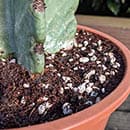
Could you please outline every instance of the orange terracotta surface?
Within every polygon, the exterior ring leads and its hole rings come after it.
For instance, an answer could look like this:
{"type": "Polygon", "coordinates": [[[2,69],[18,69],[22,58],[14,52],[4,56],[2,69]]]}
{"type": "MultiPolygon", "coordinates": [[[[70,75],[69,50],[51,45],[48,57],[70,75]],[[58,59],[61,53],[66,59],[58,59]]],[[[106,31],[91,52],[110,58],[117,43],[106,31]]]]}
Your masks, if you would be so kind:
{"type": "Polygon", "coordinates": [[[92,32],[110,40],[111,41],[120,48],[123,53],[126,64],[126,70],[125,75],[122,81],[116,89],[104,99],[98,103],[82,111],[67,117],[60,119],[47,123],[22,128],[14,129],[9,129],[12,130],[104,130],[105,127],[111,113],[116,109],[123,103],[130,93],[130,51],[119,41],[108,35],[93,29],[91,29],[91,28],[79,25],[78,28],[80,29],[84,29],[88,31],[92,32]]]}

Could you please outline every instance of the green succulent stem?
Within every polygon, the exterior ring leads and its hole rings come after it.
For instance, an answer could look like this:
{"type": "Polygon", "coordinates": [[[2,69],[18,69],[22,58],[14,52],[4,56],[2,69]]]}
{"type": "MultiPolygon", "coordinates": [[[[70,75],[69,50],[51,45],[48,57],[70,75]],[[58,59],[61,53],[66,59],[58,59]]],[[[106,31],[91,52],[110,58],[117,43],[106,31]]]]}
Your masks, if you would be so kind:
{"type": "Polygon", "coordinates": [[[45,61],[44,50],[45,52],[46,53],[55,53],[59,51],[61,49],[65,49],[70,47],[68,46],[73,46],[76,29],[77,22],[76,21],[74,14],[77,8],[79,1],[80,0],[1,0],[0,5],[0,58],[4,57],[8,57],[11,53],[15,54],[15,56],[19,64],[23,65],[26,68],[33,73],[41,73],[44,71],[45,61]],[[46,10],[45,8],[46,5],[46,10]]]}
{"type": "Polygon", "coordinates": [[[44,0],[34,0],[32,4],[31,5],[31,10],[34,17],[34,21],[36,30],[36,40],[41,43],[44,43],[46,34],[46,26],[45,11],[45,5],[43,1],[44,0]]]}

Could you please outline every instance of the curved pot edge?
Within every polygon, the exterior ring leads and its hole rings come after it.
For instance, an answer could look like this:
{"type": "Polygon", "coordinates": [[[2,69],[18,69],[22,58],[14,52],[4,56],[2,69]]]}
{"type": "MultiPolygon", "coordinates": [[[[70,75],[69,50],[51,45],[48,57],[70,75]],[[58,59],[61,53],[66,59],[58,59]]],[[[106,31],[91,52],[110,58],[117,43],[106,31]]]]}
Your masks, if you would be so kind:
{"type": "Polygon", "coordinates": [[[95,119],[100,119],[98,118],[108,116],[118,107],[122,104],[125,99],[126,99],[130,92],[130,83],[127,81],[129,81],[130,73],[130,59],[129,61],[130,52],[121,42],[111,36],[104,33],[88,27],[80,25],[77,26],[79,27],[77,28],[82,29],[92,32],[101,36],[108,39],[118,46],[123,53],[126,60],[126,72],[124,77],[122,81],[114,91],[101,101],[98,103],[80,112],[74,114],[70,116],[50,122],[42,124],[40,124],[32,126],[15,129],[9,129],[12,130],[37,130],[35,129],[41,130],[45,129],[46,130],[68,130],[72,128],[76,127],[85,123],[89,123],[91,121],[95,119]],[[109,108],[108,106],[109,103],[109,108]]]}

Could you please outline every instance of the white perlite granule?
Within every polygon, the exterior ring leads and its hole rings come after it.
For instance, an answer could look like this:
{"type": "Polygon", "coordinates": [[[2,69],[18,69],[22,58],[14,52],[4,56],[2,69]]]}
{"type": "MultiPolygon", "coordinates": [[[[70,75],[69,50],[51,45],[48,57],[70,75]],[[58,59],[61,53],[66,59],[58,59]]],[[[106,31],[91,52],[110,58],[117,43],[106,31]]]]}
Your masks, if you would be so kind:
{"type": "Polygon", "coordinates": [[[26,103],[26,101],[24,95],[21,99],[21,104],[25,105],[26,103]]]}
{"type": "Polygon", "coordinates": [[[24,83],[23,86],[25,88],[29,88],[30,87],[29,83],[24,83]]]}
{"type": "Polygon", "coordinates": [[[72,59],[69,59],[69,62],[71,62],[75,59],[70,58],[72,59]]]}
{"type": "Polygon", "coordinates": [[[66,55],[68,54],[64,52],[62,55],[62,57],[68,56],[66,55]]]}
{"type": "Polygon", "coordinates": [[[101,46],[100,45],[97,49],[98,51],[102,51],[103,47],[101,46]]]}
{"type": "Polygon", "coordinates": [[[80,48],[84,46],[82,44],[78,44],[79,49],[80,48]]]}
{"type": "Polygon", "coordinates": [[[106,76],[104,75],[100,75],[99,78],[101,84],[103,84],[106,80],[106,76]]]}
{"type": "Polygon", "coordinates": [[[73,85],[74,84],[70,83],[65,84],[70,88],[74,87],[73,86],[73,85]]]}
{"type": "Polygon", "coordinates": [[[94,55],[89,59],[92,61],[96,61],[97,59],[98,58],[94,55]]]}
{"type": "Polygon", "coordinates": [[[78,60],[82,63],[86,63],[89,62],[89,58],[87,57],[82,57],[78,60]]]}
{"type": "Polygon", "coordinates": [[[85,79],[89,79],[90,77],[96,73],[96,71],[95,70],[91,70],[91,71],[85,74],[84,77],[85,79]]]}
{"type": "Polygon", "coordinates": [[[87,86],[86,91],[88,94],[92,92],[93,91],[92,87],[88,87],[87,86]]]}
{"type": "Polygon", "coordinates": [[[81,93],[81,94],[85,92],[86,90],[86,83],[82,83],[82,84],[78,86],[79,93],[81,93]]]}
{"type": "Polygon", "coordinates": [[[82,47],[81,49],[82,51],[86,50],[86,47],[82,47]]]}
{"type": "Polygon", "coordinates": [[[74,67],[73,70],[78,70],[78,67],[74,67]]]}
{"type": "Polygon", "coordinates": [[[88,53],[88,56],[93,56],[95,52],[94,48],[93,50],[92,48],[90,53],[88,53]]]}
{"type": "Polygon", "coordinates": [[[62,87],[61,86],[59,91],[61,95],[62,94],[64,93],[64,88],[62,87]]]}
{"type": "Polygon", "coordinates": [[[16,59],[12,59],[8,62],[11,63],[16,63],[16,59]]]}
{"type": "Polygon", "coordinates": [[[67,83],[69,81],[71,81],[71,78],[66,76],[62,76],[62,79],[67,83]]]}
{"type": "Polygon", "coordinates": [[[102,42],[100,39],[98,42],[99,47],[100,45],[101,47],[102,42]]]}
{"type": "Polygon", "coordinates": [[[105,65],[102,65],[102,67],[104,71],[108,69],[107,68],[105,65]]]}
{"type": "Polygon", "coordinates": [[[84,41],[83,43],[85,47],[86,46],[88,45],[88,41],[84,41]]]}

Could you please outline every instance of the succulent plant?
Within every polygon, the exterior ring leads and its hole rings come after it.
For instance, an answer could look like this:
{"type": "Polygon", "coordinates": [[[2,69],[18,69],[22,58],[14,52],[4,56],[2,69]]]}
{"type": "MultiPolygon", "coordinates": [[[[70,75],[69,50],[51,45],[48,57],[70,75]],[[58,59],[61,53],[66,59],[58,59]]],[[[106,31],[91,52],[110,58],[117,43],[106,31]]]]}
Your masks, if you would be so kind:
{"type": "Polygon", "coordinates": [[[61,49],[64,48],[66,49],[71,48],[71,47],[75,41],[74,38],[76,30],[76,24],[77,26],[76,20],[74,14],[77,8],[79,1],[80,0],[45,0],[46,6],[46,28],[47,32],[46,33],[46,40],[44,44],[45,51],[50,52],[48,53],[53,53],[57,52],[61,49]]]}
{"type": "Polygon", "coordinates": [[[79,0],[71,0],[73,1],[67,0],[1,0],[0,7],[0,58],[5,58],[12,54],[16,57],[18,63],[22,65],[27,68],[27,69],[33,73],[40,73],[44,71],[45,59],[44,53],[55,53],[64,48],[64,49],[68,49],[72,47],[74,42],[75,42],[74,38],[76,30],[76,20],[74,16],[75,11],[78,5],[79,0]],[[46,5],[46,10],[45,8],[46,5]]]}

